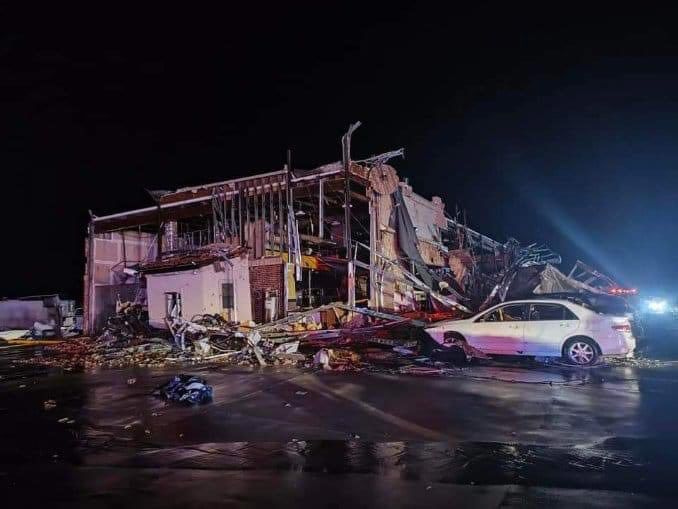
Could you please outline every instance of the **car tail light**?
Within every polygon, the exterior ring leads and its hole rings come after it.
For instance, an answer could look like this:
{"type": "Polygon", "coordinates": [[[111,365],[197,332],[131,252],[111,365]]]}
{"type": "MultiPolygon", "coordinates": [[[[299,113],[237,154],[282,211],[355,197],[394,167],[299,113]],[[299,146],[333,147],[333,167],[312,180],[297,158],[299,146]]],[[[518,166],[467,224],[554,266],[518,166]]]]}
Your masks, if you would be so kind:
{"type": "Polygon", "coordinates": [[[612,325],[612,328],[620,332],[631,332],[632,330],[631,325],[627,323],[625,324],[616,324],[612,325]]]}

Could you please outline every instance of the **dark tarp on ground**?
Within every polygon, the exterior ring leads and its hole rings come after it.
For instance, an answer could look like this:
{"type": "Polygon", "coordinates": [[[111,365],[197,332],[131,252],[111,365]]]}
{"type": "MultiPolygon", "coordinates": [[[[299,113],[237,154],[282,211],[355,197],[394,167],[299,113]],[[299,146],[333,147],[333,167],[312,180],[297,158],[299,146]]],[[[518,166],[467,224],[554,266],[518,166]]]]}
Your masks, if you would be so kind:
{"type": "Polygon", "coordinates": [[[170,381],[154,390],[154,395],[169,401],[190,405],[191,404],[202,404],[212,401],[213,389],[204,379],[194,376],[183,374],[174,376],[170,381]]]}

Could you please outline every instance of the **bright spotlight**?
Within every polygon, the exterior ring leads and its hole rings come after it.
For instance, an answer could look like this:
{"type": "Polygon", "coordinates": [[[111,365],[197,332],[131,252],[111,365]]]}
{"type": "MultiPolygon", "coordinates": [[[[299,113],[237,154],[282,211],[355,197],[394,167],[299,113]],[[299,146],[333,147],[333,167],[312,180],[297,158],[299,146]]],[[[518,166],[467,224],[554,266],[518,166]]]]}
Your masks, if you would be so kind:
{"type": "Polygon", "coordinates": [[[654,299],[648,301],[647,304],[649,311],[659,314],[665,313],[667,311],[668,305],[667,301],[662,299],[654,299]]]}

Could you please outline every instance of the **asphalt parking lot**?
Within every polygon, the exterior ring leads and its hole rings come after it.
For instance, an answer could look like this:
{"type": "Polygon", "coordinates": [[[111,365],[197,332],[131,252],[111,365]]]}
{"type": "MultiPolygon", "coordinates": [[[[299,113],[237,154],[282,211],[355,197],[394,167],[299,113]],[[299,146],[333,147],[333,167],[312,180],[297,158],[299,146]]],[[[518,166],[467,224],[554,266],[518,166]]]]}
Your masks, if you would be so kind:
{"type": "Polygon", "coordinates": [[[396,375],[384,372],[339,373],[290,369],[202,368],[184,371],[201,375],[214,387],[214,400],[206,405],[188,408],[168,405],[150,393],[176,371],[143,368],[74,373],[16,364],[15,360],[31,353],[26,349],[4,349],[0,352],[1,490],[30,501],[50,501],[52,506],[139,503],[152,507],[221,504],[253,507],[266,503],[295,505],[304,500],[325,508],[347,503],[358,505],[431,506],[455,499],[489,508],[547,502],[555,506],[629,507],[663,505],[678,492],[673,480],[678,464],[677,412],[678,364],[671,361],[626,361],[585,369],[529,362],[501,361],[455,369],[446,376],[396,375]],[[47,400],[55,400],[55,408],[44,407],[47,400]],[[37,479],[42,489],[33,490],[37,479]]]}

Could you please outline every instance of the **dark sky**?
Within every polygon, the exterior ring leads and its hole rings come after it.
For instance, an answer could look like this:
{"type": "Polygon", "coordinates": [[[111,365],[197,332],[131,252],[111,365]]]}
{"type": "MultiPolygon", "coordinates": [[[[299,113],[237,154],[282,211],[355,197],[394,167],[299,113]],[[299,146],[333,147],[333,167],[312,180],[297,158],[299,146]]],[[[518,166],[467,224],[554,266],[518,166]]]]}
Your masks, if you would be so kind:
{"type": "Polygon", "coordinates": [[[114,3],[87,8],[33,7],[31,12],[0,11],[0,162],[4,183],[0,203],[2,224],[0,296],[60,291],[79,298],[84,260],[83,245],[88,208],[100,215],[151,204],[143,188],[167,189],[281,168],[287,147],[292,147],[296,166],[309,167],[340,159],[340,136],[352,121],[364,122],[354,136],[354,156],[361,157],[404,146],[407,158],[395,165],[423,196],[440,195],[453,211],[455,203],[466,209],[471,226],[503,241],[509,234],[523,241],[545,242],[564,255],[566,271],[578,257],[646,291],[669,288],[678,281],[676,226],[678,222],[678,39],[673,12],[637,8],[624,12],[618,2],[607,7],[519,8],[508,2],[439,7],[412,2],[381,7],[328,1],[259,3],[213,10],[184,7],[174,11],[160,3],[144,11],[114,3]]]}

